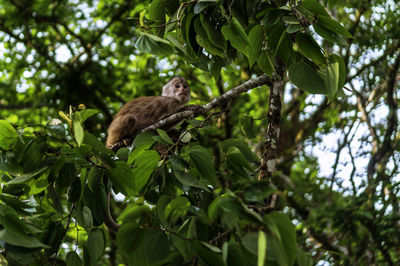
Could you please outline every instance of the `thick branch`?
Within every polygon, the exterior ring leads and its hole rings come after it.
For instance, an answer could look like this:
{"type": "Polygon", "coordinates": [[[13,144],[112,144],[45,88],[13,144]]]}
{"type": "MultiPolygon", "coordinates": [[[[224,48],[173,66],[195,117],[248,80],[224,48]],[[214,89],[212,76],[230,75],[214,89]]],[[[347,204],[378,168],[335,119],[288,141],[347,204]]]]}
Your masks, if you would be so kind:
{"type": "Polygon", "coordinates": [[[264,151],[261,160],[260,173],[258,177],[259,180],[267,178],[270,178],[275,171],[276,167],[276,160],[278,152],[278,144],[280,132],[281,114],[282,101],[283,83],[283,78],[284,72],[282,67],[279,68],[282,68],[279,74],[277,79],[273,81],[273,83],[270,89],[269,104],[269,109],[267,114],[268,120],[266,135],[264,143],[264,151]]]}

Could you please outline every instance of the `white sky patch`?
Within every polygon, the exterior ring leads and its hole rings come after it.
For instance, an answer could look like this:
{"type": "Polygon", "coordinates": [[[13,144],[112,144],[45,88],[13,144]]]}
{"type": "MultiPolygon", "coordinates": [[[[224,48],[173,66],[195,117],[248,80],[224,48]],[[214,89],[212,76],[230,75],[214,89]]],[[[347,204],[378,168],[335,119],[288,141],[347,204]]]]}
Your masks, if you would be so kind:
{"type": "Polygon", "coordinates": [[[66,63],[68,60],[72,58],[72,54],[71,53],[67,47],[66,45],[62,45],[55,50],[56,56],[56,60],[60,62],[66,63]]]}

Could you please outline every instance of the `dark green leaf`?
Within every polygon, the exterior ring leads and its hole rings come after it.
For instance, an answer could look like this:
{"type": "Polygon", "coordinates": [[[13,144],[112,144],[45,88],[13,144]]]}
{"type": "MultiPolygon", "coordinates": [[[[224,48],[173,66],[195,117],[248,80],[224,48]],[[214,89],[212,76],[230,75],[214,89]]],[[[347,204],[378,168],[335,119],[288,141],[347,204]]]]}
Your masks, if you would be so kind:
{"type": "Polygon", "coordinates": [[[104,170],[97,167],[92,167],[89,172],[88,177],[88,186],[91,191],[94,191],[96,187],[104,173],[104,170]]]}
{"type": "Polygon", "coordinates": [[[276,190],[276,187],[268,182],[259,181],[259,182],[251,184],[244,190],[244,200],[250,202],[254,202],[261,201],[268,197],[270,195],[276,190]]]}
{"type": "Polygon", "coordinates": [[[122,254],[126,261],[130,262],[131,265],[133,262],[131,257],[134,251],[141,245],[142,245],[144,234],[144,230],[139,228],[137,224],[129,223],[125,224],[123,224],[119,229],[117,235],[117,244],[122,254]]]}
{"type": "MultiPolygon", "coordinates": [[[[152,21],[156,22],[156,25],[164,25],[166,20],[165,11],[165,0],[153,0],[150,5],[149,10],[149,17],[152,21]]],[[[153,28],[153,33],[161,37],[164,35],[165,29],[165,25],[161,27],[153,28]]]]}
{"type": "Polygon", "coordinates": [[[343,46],[347,46],[348,45],[347,41],[340,36],[338,35],[334,32],[330,30],[318,23],[314,23],[313,26],[315,32],[323,38],[332,43],[336,43],[343,46]]]}
{"type": "Polygon", "coordinates": [[[216,174],[215,171],[213,164],[212,158],[207,149],[199,145],[196,145],[189,148],[189,155],[196,168],[203,178],[207,180],[212,184],[216,184],[217,180],[216,174]]]}
{"type": "Polygon", "coordinates": [[[79,256],[76,252],[77,251],[71,251],[67,253],[66,258],[66,265],[69,266],[79,266],[83,265],[83,263],[79,256]]]}
{"type": "Polygon", "coordinates": [[[48,166],[45,166],[45,167],[38,169],[30,173],[24,174],[17,177],[6,183],[6,185],[16,184],[20,184],[23,183],[31,178],[36,176],[40,174],[46,170],[47,168],[48,170],[48,166]]]}
{"type": "Polygon", "coordinates": [[[313,61],[318,64],[322,64],[326,61],[321,51],[321,48],[315,40],[308,34],[301,33],[297,33],[296,36],[296,43],[299,49],[300,53],[301,53],[306,57],[307,57],[313,61]]]}
{"type": "Polygon", "coordinates": [[[325,86],[325,82],[318,72],[314,70],[308,65],[302,61],[292,64],[289,68],[289,77],[292,83],[301,89],[307,92],[315,94],[327,94],[328,92],[325,86]]]}
{"type": "MultiPolygon", "coordinates": [[[[83,199],[84,205],[88,207],[90,209],[93,220],[93,225],[98,226],[104,223],[103,222],[104,211],[108,209],[107,198],[107,194],[103,182],[100,182],[96,187],[94,191],[93,192],[89,189],[87,184],[86,183],[83,189],[83,199]]],[[[84,216],[85,220],[85,224],[86,222],[86,218],[90,218],[84,216]]]]}
{"type": "Polygon", "coordinates": [[[86,244],[86,247],[89,253],[92,264],[96,262],[100,259],[104,252],[105,246],[105,237],[103,232],[101,229],[95,228],[89,233],[86,244]]]}
{"type": "Polygon", "coordinates": [[[135,176],[131,168],[123,161],[116,161],[115,164],[116,164],[116,168],[112,168],[107,170],[107,176],[112,182],[120,192],[126,195],[134,195],[136,191],[135,180],[135,176]]]}
{"type": "Polygon", "coordinates": [[[263,28],[259,25],[257,25],[250,30],[248,38],[251,45],[248,46],[248,50],[249,60],[250,67],[252,67],[256,60],[259,58],[260,54],[264,52],[263,49],[263,42],[265,39],[264,32],[263,28]]]}
{"type": "Polygon", "coordinates": [[[47,248],[50,247],[46,245],[39,241],[36,237],[28,235],[20,236],[22,235],[16,235],[10,232],[6,229],[2,229],[1,231],[0,229],[0,239],[6,243],[16,246],[24,247],[29,248],[47,248]]]}
{"type": "Polygon", "coordinates": [[[323,6],[316,0],[303,0],[302,2],[302,6],[311,12],[316,15],[320,15],[329,16],[329,15],[323,6]]]}
{"type": "Polygon", "coordinates": [[[166,207],[165,212],[165,220],[174,225],[179,218],[183,218],[187,215],[186,214],[190,207],[190,203],[188,199],[185,197],[178,197],[178,198],[171,200],[166,207]]]}
{"type": "Polygon", "coordinates": [[[73,182],[68,191],[68,201],[73,202],[77,202],[75,201],[79,200],[81,193],[81,180],[77,177],[76,177],[73,182]]]}
{"type": "Polygon", "coordinates": [[[334,20],[328,16],[317,16],[317,20],[321,25],[339,35],[341,35],[347,38],[353,38],[353,36],[338,22],[334,20]]]}
{"type": "Polygon", "coordinates": [[[6,204],[14,208],[19,209],[31,208],[33,207],[28,204],[27,205],[27,201],[23,201],[14,196],[8,195],[3,192],[3,193],[0,194],[0,200],[4,202],[6,204]]]}
{"type": "Polygon", "coordinates": [[[345,83],[346,79],[346,74],[347,72],[345,63],[342,57],[338,55],[334,54],[330,55],[330,60],[335,63],[336,61],[339,65],[339,86],[338,84],[339,89],[343,87],[345,83]]]}
{"type": "Polygon", "coordinates": [[[148,53],[160,56],[165,56],[173,53],[174,51],[175,50],[171,47],[169,42],[165,40],[154,35],[148,34],[143,34],[143,35],[139,37],[135,44],[136,48],[141,51],[145,53],[148,53]]]}
{"type": "Polygon", "coordinates": [[[199,14],[205,9],[210,6],[215,4],[216,2],[216,0],[207,0],[205,1],[200,1],[195,4],[197,5],[195,5],[193,10],[194,14],[199,14]]]}
{"type": "Polygon", "coordinates": [[[255,137],[254,126],[254,121],[252,117],[247,115],[243,115],[240,120],[241,128],[242,132],[249,138],[253,138],[255,137]]]}
{"type": "Polygon", "coordinates": [[[76,176],[76,168],[74,164],[70,163],[65,163],[60,170],[56,179],[56,186],[59,190],[60,189],[66,188],[70,186],[74,180],[76,176]]]}

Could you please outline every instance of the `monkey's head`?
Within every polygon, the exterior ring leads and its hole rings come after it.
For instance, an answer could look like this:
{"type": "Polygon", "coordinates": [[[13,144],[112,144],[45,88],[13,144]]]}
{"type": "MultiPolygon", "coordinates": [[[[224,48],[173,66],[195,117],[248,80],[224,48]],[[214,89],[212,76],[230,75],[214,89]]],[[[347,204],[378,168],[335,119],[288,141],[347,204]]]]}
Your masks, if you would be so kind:
{"type": "Polygon", "coordinates": [[[177,76],[172,79],[165,85],[164,86],[162,90],[162,96],[172,97],[180,101],[181,104],[186,104],[190,99],[190,88],[187,82],[183,77],[177,76]]]}

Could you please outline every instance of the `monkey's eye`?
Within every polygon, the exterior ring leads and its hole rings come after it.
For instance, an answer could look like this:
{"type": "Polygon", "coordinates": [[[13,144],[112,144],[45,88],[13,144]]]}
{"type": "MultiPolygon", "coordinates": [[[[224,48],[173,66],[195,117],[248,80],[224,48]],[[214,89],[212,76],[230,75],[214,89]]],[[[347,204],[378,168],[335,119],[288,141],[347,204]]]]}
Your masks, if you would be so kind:
{"type": "Polygon", "coordinates": [[[187,89],[187,86],[186,85],[182,86],[186,89],[187,89]]]}
{"type": "Polygon", "coordinates": [[[180,87],[180,84],[175,84],[175,87],[178,88],[180,87]]]}

